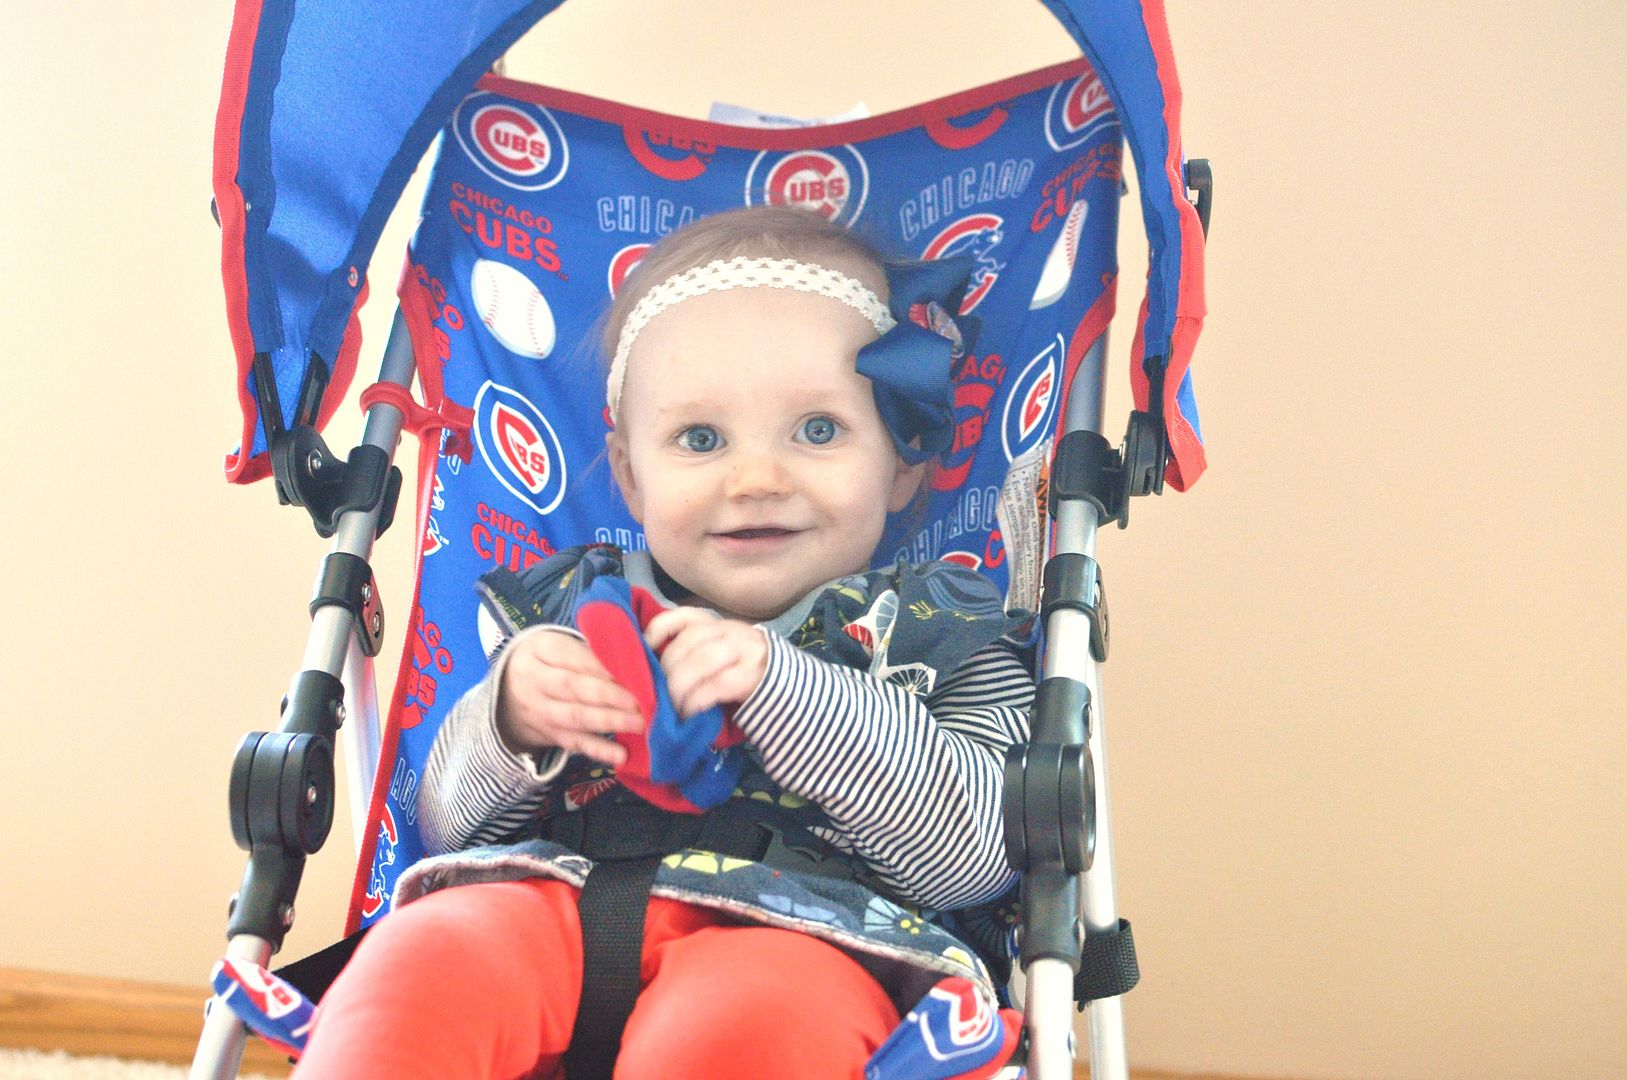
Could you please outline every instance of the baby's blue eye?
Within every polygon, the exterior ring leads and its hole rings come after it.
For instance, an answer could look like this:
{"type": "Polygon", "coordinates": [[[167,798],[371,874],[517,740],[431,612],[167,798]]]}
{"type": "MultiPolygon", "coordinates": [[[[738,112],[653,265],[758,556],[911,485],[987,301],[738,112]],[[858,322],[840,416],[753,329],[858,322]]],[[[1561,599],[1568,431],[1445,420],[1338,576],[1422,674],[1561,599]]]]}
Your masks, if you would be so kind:
{"type": "Polygon", "coordinates": [[[679,442],[685,449],[699,453],[707,453],[717,448],[721,440],[715,429],[708,425],[694,425],[683,430],[679,436],[679,442]]]}
{"type": "Polygon", "coordinates": [[[820,416],[811,418],[804,423],[802,430],[802,434],[807,441],[813,444],[823,444],[828,443],[836,436],[838,428],[836,422],[829,417],[820,416]]]}

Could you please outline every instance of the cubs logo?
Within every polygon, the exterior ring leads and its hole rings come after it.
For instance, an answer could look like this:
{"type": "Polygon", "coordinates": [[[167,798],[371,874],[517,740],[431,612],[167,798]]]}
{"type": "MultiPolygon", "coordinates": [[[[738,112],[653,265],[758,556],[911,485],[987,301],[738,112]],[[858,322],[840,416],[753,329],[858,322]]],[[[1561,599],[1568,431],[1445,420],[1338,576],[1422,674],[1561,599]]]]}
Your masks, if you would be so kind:
{"type": "Polygon", "coordinates": [[[633,158],[650,173],[663,179],[680,182],[695,179],[704,173],[716,151],[716,144],[667,132],[640,129],[633,125],[623,125],[624,144],[633,158]]]}
{"type": "Polygon", "coordinates": [[[1004,362],[998,354],[990,354],[982,358],[972,357],[967,359],[955,376],[953,395],[955,431],[953,445],[939,468],[932,472],[929,482],[933,491],[955,490],[964,484],[973,466],[983,435],[996,390],[1006,371],[1004,362]]]}
{"type": "Polygon", "coordinates": [[[1061,151],[1081,144],[1103,127],[1118,124],[1112,102],[1096,73],[1088,70],[1075,80],[1053,87],[1045,113],[1045,135],[1052,148],[1061,151]]]}
{"type": "Polygon", "coordinates": [[[513,389],[487,381],[478,392],[474,407],[476,418],[473,427],[476,444],[486,465],[503,486],[540,514],[549,514],[560,504],[566,488],[566,465],[560,440],[546,418],[530,401],[513,389]]]}
{"type": "Polygon", "coordinates": [[[1042,441],[1052,430],[1061,398],[1062,361],[1065,353],[1065,343],[1058,333],[1029,363],[1017,377],[1005,405],[1001,433],[1003,448],[1008,460],[1015,459],[1042,441]]]}
{"type": "Polygon", "coordinates": [[[1005,264],[994,259],[992,253],[1003,238],[1003,218],[991,213],[974,213],[961,218],[941,230],[923,249],[921,258],[928,260],[966,255],[973,258],[974,264],[966,292],[958,314],[965,315],[973,311],[992,288],[1005,264]]]}
{"type": "Polygon", "coordinates": [[[940,559],[975,571],[980,569],[983,563],[982,555],[966,551],[953,551],[944,553],[940,557],[940,559]]]}
{"type": "Polygon", "coordinates": [[[437,623],[426,621],[421,610],[417,614],[412,638],[409,643],[410,665],[403,675],[405,683],[400,725],[402,730],[409,730],[423,722],[428,712],[436,705],[439,676],[451,674],[455,666],[455,661],[449,649],[443,646],[441,632],[437,623]]]}
{"type": "Polygon", "coordinates": [[[379,915],[388,905],[395,873],[386,873],[396,863],[399,834],[392,814],[388,805],[383,805],[373,863],[370,869],[368,887],[361,906],[361,913],[364,919],[370,920],[379,915]]]}
{"type": "Polygon", "coordinates": [[[553,115],[542,107],[482,92],[465,97],[453,119],[453,130],[460,146],[472,162],[490,177],[510,187],[526,191],[539,191],[552,187],[562,179],[568,167],[569,151],[563,132],[553,115]]]}
{"type": "Polygon", "coordinates": [[[824,150],[803,150],[784,153],[761,152],[753,161],[748,171],[745,193],[746,205],[792,205],[811,210],[840,225],[851,226],[862,212],[868,189],[868,170],[864,159],[852,145],[844,145],[824,150]]]}
{"type": "Polygon", "coordinates": [[[607,286],[611,297],[615,296],[628,275],[646,254],[652,245],[648,243],[635,243],[623,247],[612,256],[607,269],[607,286]]]}

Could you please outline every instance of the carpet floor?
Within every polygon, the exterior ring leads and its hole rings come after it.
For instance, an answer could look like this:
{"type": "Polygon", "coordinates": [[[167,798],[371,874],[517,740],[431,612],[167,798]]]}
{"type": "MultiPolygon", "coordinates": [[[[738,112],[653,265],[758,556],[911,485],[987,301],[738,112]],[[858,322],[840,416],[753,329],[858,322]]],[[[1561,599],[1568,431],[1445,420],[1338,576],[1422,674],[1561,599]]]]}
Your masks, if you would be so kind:
{"type": "MultiPolygon", "coordinates": [[[[188,1072],[184,1066],[97,1056],[73,1056],[61,1051],[50,1052],[22,1049],[0,1049],[0,1078],[7,1080],[181,1080],[188,1072]]],[[[243,1074],[239,1080],[269,1080],[261,1074],[243,1074]]]]}

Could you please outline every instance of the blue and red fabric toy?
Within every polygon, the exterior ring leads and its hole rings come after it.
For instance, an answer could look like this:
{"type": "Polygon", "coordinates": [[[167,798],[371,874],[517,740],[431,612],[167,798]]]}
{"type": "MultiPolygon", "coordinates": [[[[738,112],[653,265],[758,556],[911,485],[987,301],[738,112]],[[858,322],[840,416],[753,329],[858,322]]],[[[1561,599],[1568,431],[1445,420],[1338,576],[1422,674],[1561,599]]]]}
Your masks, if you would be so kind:
{"type": "Polygon", "coordinates": [[[616,772],[617,779],[632,792],[664,810],[698,814],[729,799],[744,766],[743,734],[717,705],[685,719],[679,716],[672,702],[658,657],[644,641],[643,630],[665,607],[644,589],[631,586],[623,577],[599,576],[577,596],[571,621],[613,680],[634,694],[647,725],[643,735],[620,733],[614,737],[629,755],[616,772]]]}

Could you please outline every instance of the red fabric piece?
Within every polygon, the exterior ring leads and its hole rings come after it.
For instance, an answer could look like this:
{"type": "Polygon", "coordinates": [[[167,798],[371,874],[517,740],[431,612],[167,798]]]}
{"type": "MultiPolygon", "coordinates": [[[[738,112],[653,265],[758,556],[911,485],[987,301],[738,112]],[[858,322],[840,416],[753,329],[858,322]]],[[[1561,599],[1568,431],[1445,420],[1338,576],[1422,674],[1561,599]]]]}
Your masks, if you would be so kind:
{"type": "MultiPolygon", "coordinates": [[[[648,591],[634,585],[630,590],[633,610],[640,629],[646,628],[657,615],[668,609],[648,591]]],[[[721,750],[745,742],[745,734],[733,720],[736,705],[723,705],[724,722],[721,732],[711,745],[721,750]]]]}
{"type": "MultiPolygon", "coordinates": [[[[576,890],[561,881],[530,880],[463,886],[436,892],[387,917],[371,932],[322,1002],[310,1043],[294,1075],[300,1080],[364,1078],[560,1078],[580,994],[582,954],[576,890]]],[[[830,944],[793,931],[734,922],[711,910],[656,896],[648,908],[641,975],[644,987],[626,1028],[615,1077],[622,1080],[745,1080],[771,1076],[781,1080],[860,1080],[866,1062],[901,1019],[884,990],[857,962],[830,944]]]]}
{"type": "MultiPolygon", "coordinates": [[[[642,630],[666,607],[646,590],[634,586],[630,590],[634,622],[619,605],[594,601],[580,606],[575,621],[591,649],[612,679],[633,694],[647,726],[657,711],[657,695],[642,630]]],[[[616,779],[650,804],[674,812],[693,814],[699,812],[676,783],[659,783],[650,779],[649,743],[642,733],[621,733],[612,736],[627,752],[627,759],[616,769],[616,779]]],[[[712,746],[722,749],[744,742],[744,734],[732,720],[733,707],[726,707],[723,728],[712,746]]]]}
{"type": "MultiPolygon", "coordinates": [[[[611,603],[596,602],[581,605],[576,615],[577,628],[583,633],[591,650],[614,681],[634,695],[647,726],[656,712],[656,693],[640,627],[629,620],[626,611],[611,603]]],[[[655,806],[674,812],[694,813],[694,808],[673,783],[655,783],[650,778],[650,760],[647,738],[641,733],[620,732],[613,736],[628,754],[626,760],[616,768],[616,778],[630,790],[655,806]]]]}

